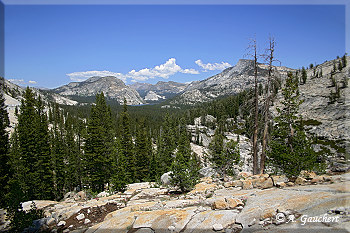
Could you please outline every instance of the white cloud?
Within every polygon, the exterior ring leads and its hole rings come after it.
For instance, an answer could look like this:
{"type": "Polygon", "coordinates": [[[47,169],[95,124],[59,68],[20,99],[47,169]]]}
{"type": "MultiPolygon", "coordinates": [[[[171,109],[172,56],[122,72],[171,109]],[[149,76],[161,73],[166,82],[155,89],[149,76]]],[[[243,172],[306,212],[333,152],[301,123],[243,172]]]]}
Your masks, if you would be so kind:
{"type": "Polygon", "coordinates": [[[32,84],[37,84],[37,82],[32,80],[31,80],[27,83],[32,84]]]}
{"type": "Polygon", "coordinates": [[[191,68],[192,69],[185,69],[181,71],[181,73],[190,74],[199,74],[199,71],[196,70],[191,68]]]}
{"type": "Polygon", "coordinates": [[[103,77],[108,76],[114,76],[123,80],[124,81],[126,80],[123,74],[104,70],[105,71],[91,71],[79,72],[75,72],[67,74],[72,81],[79,81],[77,82],[83,81],[91,77],[95,76],[99,76],[103,77]]]}
{"type": "Polygon", "coordinates": [[[149,79],[160,78],[167,79],[171,76],[177,73],[192,74],[199,74],[199,71],[192,69],[183,69],[178,65],[176,63],[176,58],[169,58],[164,64],[158,65],[152,68],[144,68],[137,71],[136,70],[132,70],[125,74],[120,73],[116,73],[109,71],[95,71],[75,72],[67,74],[72,81],[83,81],[93,76],[114,76],[124,81],[124,83],[128,77],[132,82],[141,81],[145,81],[149,79]]]}
{"type": "Polygon", "coordinates": [[[223,70],[227,68],[232,66],[232,65],[226,62],[216,63],[209,63],[205,64],[199,59],[200,60],[196,60],[195,62],[198,66],[202,67],[205,71],[212,70],[210,71],[215,70],[223,70]]]}
{"type": "Polygon", "coordinates": [[[167,79],[171,76],[179,72],[181,73],[190,74],[198,74],[200,73],[196,70],[192,69],[183,69],[178,65],[176,64],[176,60],[175,58],[171,58],[163,64],[156,66],[153,68],[145,68],[138,71],[133,70],[128,73],[126,77],[132,78],[132,80],[143,81],[150,79],[157,78],[162,78],[167,79]]]}

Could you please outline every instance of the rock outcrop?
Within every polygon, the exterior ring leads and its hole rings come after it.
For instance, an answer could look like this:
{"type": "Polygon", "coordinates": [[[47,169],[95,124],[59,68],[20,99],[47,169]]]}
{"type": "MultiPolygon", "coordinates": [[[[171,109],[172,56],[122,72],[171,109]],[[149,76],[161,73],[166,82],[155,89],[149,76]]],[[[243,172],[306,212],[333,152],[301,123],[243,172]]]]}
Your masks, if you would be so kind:
{"type": "MultiPolygon", "coordinates": [[[[144,183],[130,184],[126,192],[86,201],[75,201],[71,199],[59,202],[49,201],[34,201],[39,209],[43,208],[46,218],[35,221],[42,229],[51,230],[55,229],[59,232],[176,232],[240,232],[241,230],[278,232],[282,229],[287,229],[299,231],[316,228],[320,231],[344,231],[349,230],[350,210],[348,203],[350,202],[350,174],[331,176],[323,176],[321,184],[313,185],[312,180],[320,177],[315,174],[306,172],[300,174],[300,178],[307,180],[301,185],[279,188],[273,184],[289,181],[283,176],[270,176],[265,174],[257,176],[242,172],[239,176],[240,180],[223,183],[216,179],[206,177],[189,193],[175,196],[169,195],[169,189],[163,188],[151,188],[157,184],[151,183],[144,183]],[[303,216],[325,216],[336,218],[337,222],[324,224],[318,223],[309,223],[305,226],[303,216]],[[247,180],[253,185],[250,189],[243,189],[243,184],[247,180]],[[269,185],[262,187],[261,185],[268,180],[269,185]]],[[[31,202],[23,203],[24,209],[29,208],[31,202]]]]}
{"type": "MultiPolygon", "coordinates": [[[[214,99],[221,96],[231,95],[236,94],[246,89],[252,88],[254,85],[254,71],[253,60],[240,59],[237,64],[233,67],[228,68],[218,74],[201,81],[192,82],[184,89],[183,93],[172,100],[171,103],[176,104],[194,104],[200,102],[206,102],[214,99]]],[[[268,72],[268,66],[259,63],[258,70],[259,74],[258,83],[264,83],[266,80],[268,72]]],[[[285,67],[276,67],[276,75],[281,76],[285,76],[288,71],[294,71],[293,69],[285,67]]]]}
{"type": "Polygon", "coordinates": [[[52,90],[54,92],[64,96],[72,96],[93,97],[97,94],[103,92],[106,97],[109,98],[116,99],[122,105],[125,97],[127,104],[132,105],[137,105],[145,103],[136,90],[128,86],[121,80],[115,77],[109,76],[106,77],[91,77],[85,81],[79,82],[72,82],[68,84],[52,90]]]}
{"type": "Polygon", "coordinates": [[[175,96],[180,93],[186,88],[187,84],[170,81],[168,82],[160,81],[155,84],[144,83],[140,83],[138,82],[130,85],[130,87],[136,90],[140,95],[142,97],[147,101],[152,101],[152,102],[156,101],[160,101],[171,98],[175,96]]]}

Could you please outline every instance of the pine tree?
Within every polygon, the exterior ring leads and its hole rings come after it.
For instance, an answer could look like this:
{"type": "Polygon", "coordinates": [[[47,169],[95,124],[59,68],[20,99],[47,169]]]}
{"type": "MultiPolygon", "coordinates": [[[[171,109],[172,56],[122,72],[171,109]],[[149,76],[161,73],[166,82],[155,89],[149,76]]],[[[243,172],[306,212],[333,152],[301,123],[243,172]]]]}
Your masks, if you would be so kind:
{"type": "Polygon", "coordinates": [[[40,97],[36,99],[31,89],[27,88],[24,94],[24,98],[21,104],[20,111],[18,115],[18,124],[12,137],[11,141],[12,143],[10,156],[11,158],[11,168],[13,176],[11,183],[19,187],[23,196],[23,200],[44,199],[53,199],[53,177],[51,163],[49,139],[47,118],[44,112],[44,106],[40,97]]]}
{"type": "Polygon", "coordinates": [[[103,93],[96,95],[96,105],[91,107],[91,113],[90,117],[88,121],[87,131],[87,135],[85,147],[85,162],[87,177],[87,181],[89,185],[93,192],[100,192],[104,190],[104,185],[109,182],[111,175],[111,170],[109,167],[113,159],[114,145],[114,137],[112,127],[111,111],[107,104],[103,93]]]}
{"type": "Polygon", "coordinates": [[[340,59],[338,65],[338,70],[341,71],[343,67],[342,62],[340,59]]]}
{"type": "Polygon", "coordinates": [[[46,112],[45,114],[44,109],[44,104],[39,96],[36,102],[36,123],[35,121],[36,131],[35,137],[36,145],[36,151],[37,159],[34,170],[36,186],[36,192],[35,196],[40,199],[53,199],[53,179],[52,168],[50,147],[48,125],[46,112]]]}
{"type": "Polygon", "coordinates": [[[225,143],[226,138],[223,133],[222,127],[218,127],[215,132],[214,137],[209,146],[210,156],[210,160],[217,171],[221,176],[228,175],[234,175],[233,166],[238,163],[240,158],[238,142],[230,140],[229,142],[225,143]]]}
{"type": "Polygon", "coordinates": [[[157,155],[156,153],[152,153],[150,160],[149,167],[149,180],[152,181],[158,181],[160,177],[160,175],[159,168],[160,168],[159,164],[159,160],[157,159],[157,155]]]}
{"type": "Polygon", "coordinates": [[[302,83],[305,84],[307,79],[307,75],[306,71],[304,67],[302,67],[302,83]]]}
{"type": "Polygon", "coordinates": [[[192,153],[190,145],[190,141],[187,134],[187,130],[183,120],[182,121],[180,127],[180,132],[181,132],[175,157],[171,165],[171,184],[179,188],[183,192],[187,191],[194,187],[198,180],[198,167],[197,162],[195,157],[192,153]]]}
{"type": "Polygon", "coordinates": [[[120,158],[119,160],[121,164],[121,168],[119,168],[124,170],[125,179],[126,183],[131,183],[135,181],[135,165],[134,146],[131,133],[130,124],[130,117],[128,112],[126,99],[124,99],[123,111],[121,114],[121,125],[120,146],[120,150],[119,154],[120,158]]]}
{"type": "Polygon", "coordinates": [[[1,78],[0,83],[0,207],[5,207],[5,196],[8,191],[8,187],[9,175],[10,171],[8,161],[9,163],[9,142],[8,133],[6,129],[9,125],[9,120],[8,115],[5,104],[5,101],[3,97],[3,91],[2,84],[3,86],[3,81],[1,78]]]}
{"type": "Polygon", "coordinates": [[[346,54],[344,54],[342,58],[342,64],[343,68],[347,66],[347,61],[346,54]]]}
{"type": "Polygon", "coordinates": [[[139,124],[137,133],[135,141],[135,151],[136,173],[136,181],[139,182],[145,181],[148,178],[149,174],[149,165],[152,154],[152,146],[149,135],[148,136],[147,130],[145,126],[144,120],[142,120],[139,124]]]}
{"type": "Polygon", "coordinates": [[[167,113],[164,120],[160,133],[158,140],[157,147],[157,156],[159,168],[158,170],[159,174],[157,175],[161,176],[164,173],[168,172],[172,163],[173,159],[173,154],[176,147],[175,141],[176,135],[173,124],[173,121],[168,113],[167,113]]]}
{"type": "Polygon", "coordinates": [[[79,136],[79,128],[75,128],[74,124],[79,124],[79,122],[75,123],[71,115],[72,114],[68,114],[66,118],[65,125],[65,150],[66,158],[68,162],[65,172],[66,172],[66,182],[67,182],[66,186],[68,190],[72,190],[77,187],[81,188],[82,172],[83,174],[82,164],[81,159],[82,161],[82,156],[81,152],[79,148],[80,147],[79,136]],[[75,139],[77,135],[77,141],[75,139]]]}
{"type": "Polygon", "coordinates": [[[283,107],[277,109],[278,115],[275,119],[276,123],[273,130],[269,153],[270,162],[274,167],[277,172],[282,172],[289,176],[295,176],[299,174],[301,170],[308,170],[315,169],[320,164],[319,159],[316,154],[312,149],[311,142],[307,137],[303,126],[301,117],[298,114],[299,107],[302,102],[299,97],[299,93],[297,81],[290,72],[286,81],[286,85],[282,92],[284,99],[282,102],[283,107]]]}

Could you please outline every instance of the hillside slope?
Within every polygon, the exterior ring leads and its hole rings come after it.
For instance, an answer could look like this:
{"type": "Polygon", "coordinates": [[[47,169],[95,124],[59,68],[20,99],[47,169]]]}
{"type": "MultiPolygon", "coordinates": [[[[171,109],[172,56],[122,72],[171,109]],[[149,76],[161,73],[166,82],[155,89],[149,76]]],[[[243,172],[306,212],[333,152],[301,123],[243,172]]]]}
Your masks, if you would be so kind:
{"type": "Polygon", "coordinates": [[[66,85],[57,88],[52,90],[54,92],[64,96],[72,96],[93,97],[97,94],[103,92],[107,98],[116,99],[121,105],[126,98],[127,104],[132,105],[137,105],[145,103],[136,90],[128,86],[121,80],[115,77],[111,76],[106,77],[91,77],[85,81],[79,82],[72,82],[66,85]]]}

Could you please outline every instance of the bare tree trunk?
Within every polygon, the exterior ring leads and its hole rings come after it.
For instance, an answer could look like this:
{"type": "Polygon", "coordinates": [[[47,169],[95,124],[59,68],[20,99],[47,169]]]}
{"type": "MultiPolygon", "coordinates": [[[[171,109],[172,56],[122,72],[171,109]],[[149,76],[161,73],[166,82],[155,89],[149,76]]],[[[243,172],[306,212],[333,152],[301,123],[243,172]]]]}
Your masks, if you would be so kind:
{"type": "Polygon", "coordinates": [[[255,107],[254,112],[254,125],[253,144],[253,174],[258,174],[259,170],[258,163],[258,145],[257,141],[258,135],[258,85],[257,74],[258,70],[257,57],[257,48],[256,39],[253,40],[254,60],[254,68],[255,88],[255,98],[254,102],[255,107]]]}
{"type": "Polygon", "coordinates": [[[264,173],[266,157],[267,141],[268,137],[268,133],[270,116],[270,109],[269,111],[270,103],[270,86],[272,75],[272,64],[274,60],[274,49],[275,43],[274,38],[270,37],[269,39],[269,43],[268,54],[266,58],[268,60],[269,64],[268,77],[267,82],[266,93],[265,102],[265,106],[264,111],[265,109],[264,120],[264,128],[262,142],[262,150],[260,164],[260,173],[262,174],[264,173]]]}

